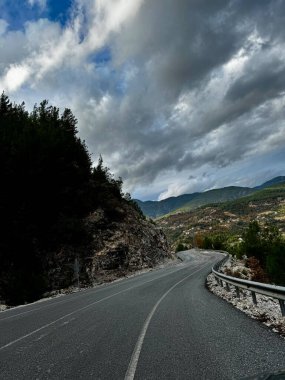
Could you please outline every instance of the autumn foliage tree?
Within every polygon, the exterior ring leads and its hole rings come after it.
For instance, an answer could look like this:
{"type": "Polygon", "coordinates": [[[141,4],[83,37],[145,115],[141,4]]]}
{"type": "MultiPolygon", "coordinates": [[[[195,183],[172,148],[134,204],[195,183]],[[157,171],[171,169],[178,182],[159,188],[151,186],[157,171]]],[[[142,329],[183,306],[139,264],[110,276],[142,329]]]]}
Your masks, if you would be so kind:
{"type": "Polygon", "coordinates": [[[241,245],[241,251],[249,257],[254,257],[259,260],[260,264],[267,273],[271,281],[277,284],[285,285],[285,242],[279,230],[275,226],[269,225],[262,226],[256,221],[252,221],[243,235],[243,241],[241,245]]]}

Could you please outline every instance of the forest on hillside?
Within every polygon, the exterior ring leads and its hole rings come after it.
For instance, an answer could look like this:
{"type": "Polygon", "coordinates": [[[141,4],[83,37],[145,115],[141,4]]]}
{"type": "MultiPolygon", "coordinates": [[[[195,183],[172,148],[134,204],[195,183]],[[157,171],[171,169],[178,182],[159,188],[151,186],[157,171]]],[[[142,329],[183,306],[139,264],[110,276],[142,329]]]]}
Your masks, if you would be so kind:
{"type": "Polygon", "coordinates": [[[61,114],[57,107],[51,106],[46,99],[29,112],[25,109],[25,104],[13,104],[3,92],[0,99],[0,169],[1,179],[0,202],[1,227],[0,250],[0,298],[10,305],[36,300],[47,288],[46,271],[51,253],[67,245],[74,248],[86,245],[91,238],[90,233],[85,227],[84,218],[99,207],[104,210],[104,214],[111,220],[123,218],[119,208],[123,201],[137,208],[130,198],[122,193],[122,179],[114,179],[100,157],[98,165],[93,167],[90,155],[84,142],[77,135],[77,121],[70,109],[65,109],[61,114]]]}
{"type": "Polygon", "coordinates": [[[248,196],[235,200],[217,204],[209,204],[188,212],[174,214],[160,219],[157,223],[162,227],[174,249],[178,251],[187,249],[194,246],[205,249],[225,250],[241,259],[244,255],[250,258],[255,258],[265,275],[256,278],[256,282],[265,280],[280,285],[285,285],[285,232],[284,228],[285,212],[285,189],[284,180],[281,176],[282,183],[265,183],[263,188],[248,196]]]}

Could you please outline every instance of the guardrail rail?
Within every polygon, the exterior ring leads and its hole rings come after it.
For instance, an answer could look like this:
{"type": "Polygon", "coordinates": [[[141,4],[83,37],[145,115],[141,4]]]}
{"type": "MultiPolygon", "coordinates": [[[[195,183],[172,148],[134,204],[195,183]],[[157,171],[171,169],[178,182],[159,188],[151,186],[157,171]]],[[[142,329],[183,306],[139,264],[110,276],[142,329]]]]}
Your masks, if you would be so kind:
{"type": "Polygon", "coordinates": [[[219,272],[220,267],[228,260],[229,256],[227,256],[221,261],[213,266],[212,272],[215,277],[218,284],[223,287],[223,282],[225,283],[227,291],[231,291],[230,286],[231,285],[235,287],[236,295],[240,299],[240,288],[250,291],[252,296],[252,300],[255,305],[257,304],[256,294],[260,294],[277,299],[279,302],[280,307],[282,316],[285,316],[285,287],[272,285],[251,281],[229,276],[219,272]]]}

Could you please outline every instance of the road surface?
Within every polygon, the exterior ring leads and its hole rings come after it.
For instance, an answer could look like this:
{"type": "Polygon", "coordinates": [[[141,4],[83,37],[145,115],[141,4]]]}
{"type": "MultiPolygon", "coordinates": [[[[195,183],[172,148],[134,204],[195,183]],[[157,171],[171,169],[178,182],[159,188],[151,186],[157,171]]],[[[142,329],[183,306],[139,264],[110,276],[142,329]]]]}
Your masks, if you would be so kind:
{"type": "Polygon", "coordinates": [[[216,253],[192,251],[183,263],[174,266],[157,270],[97,288],[13,309],[0,313],[0,378],[5,380],[14,379],[165,379],[239,379],[261,372],[285,368],[285,340],[234,308],[223,300],[208,292],[204,285],[206,276],[213,264],[223,257],[216,253]]]}

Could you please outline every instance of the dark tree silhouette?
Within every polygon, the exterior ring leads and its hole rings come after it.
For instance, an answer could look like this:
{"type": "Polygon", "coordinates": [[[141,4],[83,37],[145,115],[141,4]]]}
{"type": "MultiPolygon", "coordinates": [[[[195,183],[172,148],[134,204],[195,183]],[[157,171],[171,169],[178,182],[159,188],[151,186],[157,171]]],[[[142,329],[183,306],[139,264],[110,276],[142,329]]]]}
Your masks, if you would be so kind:
{"type": "Polygon", "coordinates": [[[1,233],[0,242],[0,296],[10,304],[33,300],[39,297],[46,288],[45,273],[45,266],[48,259],[48,253],[56,250],[65,244],[78,246],[87,239],[83,218],[100,206],[109,217],[123,217],[119,209],[120,202],[124,201],[122,191],[122,181],[113,178],[108,168],[104,168],[101,156],[97,165],[94,169],[85,144],[77,135],[77,121],[70,109],[65,109],[61,115],[58,107],[50,106],[46,100],[35,106],[31,113],[26,112],[24,102],[20,105],[13,104],[3,92],[0,99],[0,173],[1,177],[0,200],[1,233]]]}

